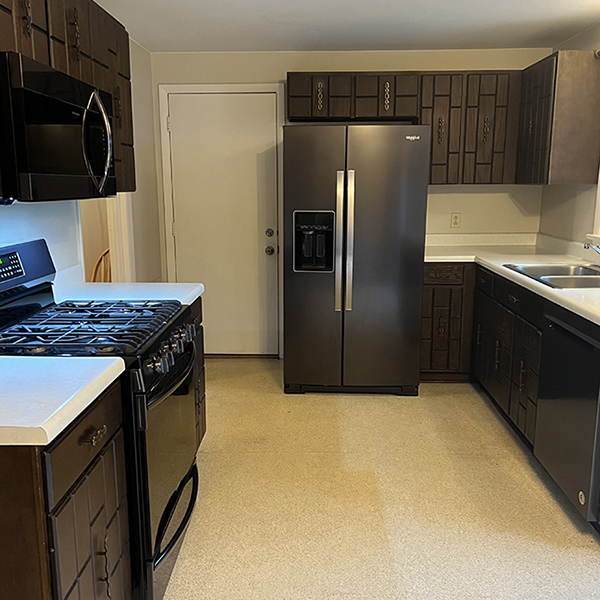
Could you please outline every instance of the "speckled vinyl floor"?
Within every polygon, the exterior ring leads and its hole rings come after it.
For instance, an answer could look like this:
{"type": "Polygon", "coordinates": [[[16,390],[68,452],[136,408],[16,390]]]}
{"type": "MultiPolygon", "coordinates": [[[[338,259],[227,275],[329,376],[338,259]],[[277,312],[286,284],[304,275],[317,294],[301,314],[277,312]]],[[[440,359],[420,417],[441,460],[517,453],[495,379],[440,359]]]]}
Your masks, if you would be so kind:
{"type": "Polygon", "coordinates": [[[600,600],[600,539],[562,497],[557,487],[493,409],[485,396],[470,384],[423,384],[419,398],[369,395],[284,395],[281,389],[281,362],[267,359],[208,359],[207,364],[207,397],[208,429],[198,460],[201,477],[200,498],[164,600],[555,600],[600,600]]]}

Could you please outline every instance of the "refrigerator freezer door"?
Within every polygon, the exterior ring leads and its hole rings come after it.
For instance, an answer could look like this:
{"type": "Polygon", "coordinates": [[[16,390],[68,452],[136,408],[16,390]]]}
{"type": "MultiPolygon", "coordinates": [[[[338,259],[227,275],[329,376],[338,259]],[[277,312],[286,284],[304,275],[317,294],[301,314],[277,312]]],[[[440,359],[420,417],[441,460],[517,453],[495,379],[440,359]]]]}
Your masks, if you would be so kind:
{"type": "Polygon", "coordinates": [[[339,172],[345,172],[346,126],[289,126],[284,128],[284,379],[286,385],[312,385],[341,386],[342,320],[339,265],[341,261],[339,230],[335,234],[334,248],[335,258],[333,271],[295,271],[293,263],[293,224],[295,211],[336,211],[336,230],[343,223],[338,213],[339,195],[339,172]],[[339,291],[336,296],[336,279],[339,291]],[[339,307],[336,312],[336,299],[339,307]]]}
{"type": "MultiPolygon", "coordinates": [[[[424,126],[367,125],[348,127],[347,169],[355,172],[354,193],[354,238],[352,296],[351,310],[344,311],[343,386],[418,386],[425,230],[429,153],[429,128],[424,126]]],[[[348,223],[353,220],[349,213],[348,223]]]]}

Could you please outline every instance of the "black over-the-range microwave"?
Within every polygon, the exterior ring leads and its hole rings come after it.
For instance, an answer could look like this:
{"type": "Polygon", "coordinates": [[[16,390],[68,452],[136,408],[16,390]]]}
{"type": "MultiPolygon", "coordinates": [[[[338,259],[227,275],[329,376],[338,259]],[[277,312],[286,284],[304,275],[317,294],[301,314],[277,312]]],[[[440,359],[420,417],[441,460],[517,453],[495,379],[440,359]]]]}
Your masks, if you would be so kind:
{"type": "Polygon", "coordinates": [[[116,194],[116,181],[113,162],[112,121],[112,100],[110,95],[74,78],[19,54],[3,51],[0,55],[0,203],[78,199],[100,197],[116,194]]]}

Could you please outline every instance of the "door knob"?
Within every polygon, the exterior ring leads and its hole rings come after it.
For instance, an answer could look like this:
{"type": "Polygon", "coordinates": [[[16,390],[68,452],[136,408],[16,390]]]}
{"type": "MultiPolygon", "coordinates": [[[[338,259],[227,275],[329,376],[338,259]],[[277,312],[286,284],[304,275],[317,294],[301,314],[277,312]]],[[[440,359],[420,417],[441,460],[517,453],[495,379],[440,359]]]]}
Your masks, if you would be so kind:
{"type": "Polygon", "coordinates": [[[266,254],[269,255],[269,256],[274,254],[275,252],[275,251],[274,247],[270,246],[267,246],[265,250],[266,254]]]}
{"type": "Polygon", "coordinates": [[[274,230],[272,228],[268,228],[267,230],[266,228],[265,235],[268,237],[272,237],[274,234],[274,230]]]}

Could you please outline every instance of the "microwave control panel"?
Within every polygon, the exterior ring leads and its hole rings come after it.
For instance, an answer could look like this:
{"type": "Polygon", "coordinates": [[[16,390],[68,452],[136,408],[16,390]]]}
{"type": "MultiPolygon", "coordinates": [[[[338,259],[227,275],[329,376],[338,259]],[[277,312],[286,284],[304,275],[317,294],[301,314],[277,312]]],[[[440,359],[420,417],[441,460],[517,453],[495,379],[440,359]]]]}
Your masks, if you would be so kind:
{"type": "Polygon", "coordinates": [[[6,281],[20,277],[25,274],[20,258],[17,252],[11,252],[7,254],[0,255],[0,282],[6,281]]]}

